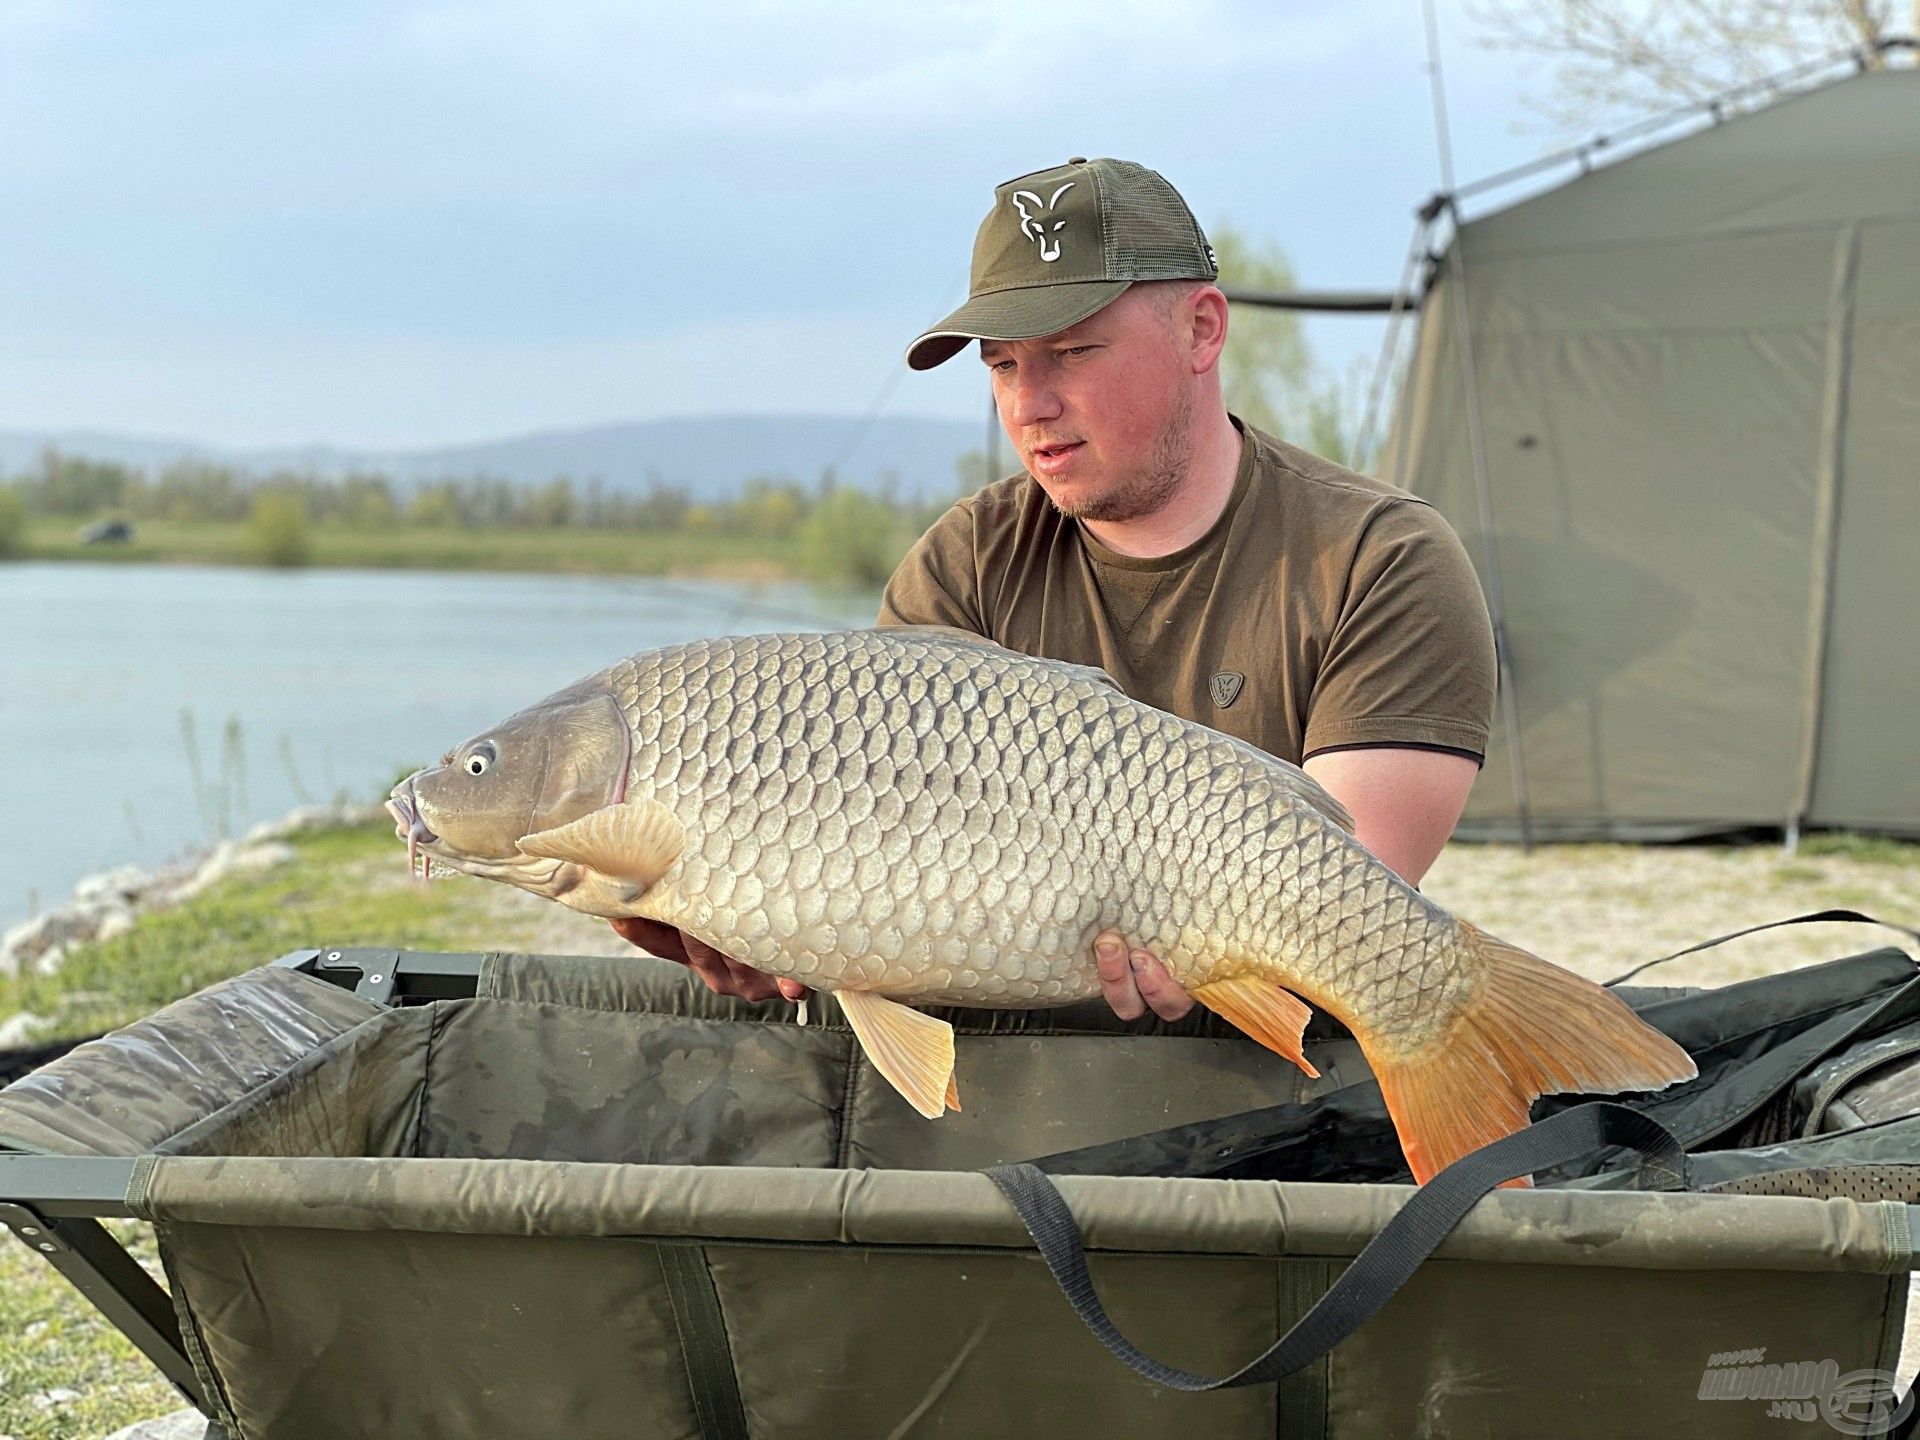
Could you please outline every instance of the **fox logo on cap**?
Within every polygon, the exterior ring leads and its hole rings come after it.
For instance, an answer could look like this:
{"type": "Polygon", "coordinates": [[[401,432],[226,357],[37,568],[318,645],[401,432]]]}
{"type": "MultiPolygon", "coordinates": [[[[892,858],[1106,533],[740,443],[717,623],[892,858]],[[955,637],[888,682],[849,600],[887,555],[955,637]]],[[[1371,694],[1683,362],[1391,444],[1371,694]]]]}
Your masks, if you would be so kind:
{"type": "Polygon", "coordinates": [[[1078,182],[1068,181],[1060,186],[1044,201],[1033,191],[1015,191],[1011,198],[1021,218],[1021,232],[1040,246],[1040,257],[1045,263],[1059,260],[1061,253],[1061,240],[1056,233],[1064,228],[1065,219],[1046,224],[1061,196],[1078,182]]]}

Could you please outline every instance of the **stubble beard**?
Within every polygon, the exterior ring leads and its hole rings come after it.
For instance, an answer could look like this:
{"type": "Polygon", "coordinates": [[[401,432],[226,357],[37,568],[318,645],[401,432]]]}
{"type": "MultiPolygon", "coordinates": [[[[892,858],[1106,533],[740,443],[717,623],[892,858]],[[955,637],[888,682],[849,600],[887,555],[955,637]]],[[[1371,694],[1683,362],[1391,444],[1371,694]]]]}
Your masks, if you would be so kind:
{"type": "Polygon", "coordinates": [[[1191,396],[1183,391],[1155,442],[1151,454],[1139,468],[1119,480],[1105,492],[1065,503],[1049,497],[1059,513],[1070,518],[1112,523],[1135,520],[1156,514],[1169,503],[1186,475],[1190,462],[1194,408],[1191,396]]]}

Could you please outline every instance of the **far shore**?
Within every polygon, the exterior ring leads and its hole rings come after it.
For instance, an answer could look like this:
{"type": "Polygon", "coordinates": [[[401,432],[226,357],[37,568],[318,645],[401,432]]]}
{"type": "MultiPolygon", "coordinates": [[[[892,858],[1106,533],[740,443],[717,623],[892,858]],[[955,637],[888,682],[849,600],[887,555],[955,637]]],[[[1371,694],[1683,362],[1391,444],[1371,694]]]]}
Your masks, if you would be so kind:
{"type": "MultiPolygon", "coordinates": [[[[355,568],[647,576],[728,580],[750,583],[802,582],[809,578],[793,537],[701,529],[619,530],[583,527],[525,527],[392,524],[384,527],[315,522],[306,529],[311,552],[302,568],[355,568]]],[[[133,523],[133,538],[128,542],[85,544],[79,538],[80,525],[68,518],[36,516],[29,522],[13,560],[37,561],[255,566],[245,522],[140,520],[133,523]]]]}

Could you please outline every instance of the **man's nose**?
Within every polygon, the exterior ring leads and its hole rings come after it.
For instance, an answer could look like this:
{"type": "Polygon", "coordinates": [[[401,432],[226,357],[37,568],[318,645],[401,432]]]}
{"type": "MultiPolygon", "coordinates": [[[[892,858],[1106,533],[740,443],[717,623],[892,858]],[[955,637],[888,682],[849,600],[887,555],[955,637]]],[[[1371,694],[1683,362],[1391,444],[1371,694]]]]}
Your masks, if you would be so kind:
{"type": "Polygon", "coordinates": [[[1037,372],[1038,366],[1016,376],[1002,392],[1001,407],[1003,422],[1016,429],[1045,423],[1058,418],[1062,409],[1057,392],[1051,383],[1051,375],[1037,372]]]}

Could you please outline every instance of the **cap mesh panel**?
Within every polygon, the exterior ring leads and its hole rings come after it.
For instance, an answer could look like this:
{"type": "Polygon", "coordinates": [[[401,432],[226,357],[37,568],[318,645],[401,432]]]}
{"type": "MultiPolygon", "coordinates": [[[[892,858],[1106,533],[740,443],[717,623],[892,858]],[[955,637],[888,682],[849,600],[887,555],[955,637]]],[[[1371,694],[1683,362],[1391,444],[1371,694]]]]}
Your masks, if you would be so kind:
{"type": "Polygon", "coordinates": [[[1205,236],[1177,191],[1158,172],[1130,162],[1115,161],[1095,172],[1100,186],[1106,264],[1109,278],[1135,281],[1170,278],[1215,278],[1215,267],[1209,264],[1205,236]]]}

